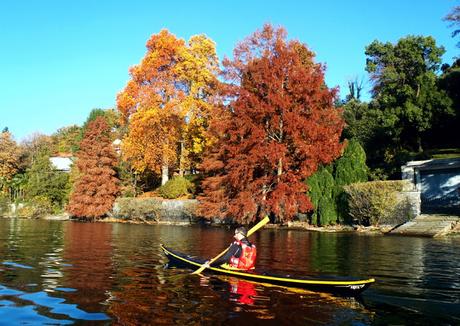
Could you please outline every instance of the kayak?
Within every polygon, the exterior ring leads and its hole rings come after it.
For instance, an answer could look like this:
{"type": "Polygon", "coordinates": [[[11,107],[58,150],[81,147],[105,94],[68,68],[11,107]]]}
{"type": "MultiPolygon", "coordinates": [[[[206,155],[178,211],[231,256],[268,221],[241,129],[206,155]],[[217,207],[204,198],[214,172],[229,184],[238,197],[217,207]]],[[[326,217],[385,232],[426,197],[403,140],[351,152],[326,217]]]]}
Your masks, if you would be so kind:
{"type": "MultiPolygon", "coordinates": [[[[210,267],[204,270],[205,272],[232,276],[251,281],[276,285],[287,287],[300,288],[312,291],[320,292],[324,292],[349,296],[357,296],[369,287],[376,280],[372,278],[368,279],[363,279],[348,277],[331,277],[327,276],[321,277],[294,277],[290,275],[278,275],[267,272],[258,273],[256,270],[248,271],[233,270],[220,267],[210,267]]],[[[206,259],[196,258],[170,249],[161,244],[161,248],[168,259],[171,266],[183,267],[194,270],[198,269],[201,265],[205,263],[206,259]]]]}

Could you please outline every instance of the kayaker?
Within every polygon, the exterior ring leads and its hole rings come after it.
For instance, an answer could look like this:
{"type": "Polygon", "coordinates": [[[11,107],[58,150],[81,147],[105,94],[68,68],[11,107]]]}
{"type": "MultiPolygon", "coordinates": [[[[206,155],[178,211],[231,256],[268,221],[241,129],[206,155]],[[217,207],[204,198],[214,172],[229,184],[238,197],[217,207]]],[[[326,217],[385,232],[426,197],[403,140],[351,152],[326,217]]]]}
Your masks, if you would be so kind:
{"type": "MultiPolygon", "coordinates": [[[[219,266],[230,269],[249,270],[254,269],[255,267],[256,256],[257,254],[256,246],[250,242],[247,238],[247,229],[244,227],[239,227],[235,229],[234,240],[225,254],[213,262],[210,266],[215,267],[219,266]]],[[[209,267],[209,261],[206,262],[207,267],[209,267]]]]}

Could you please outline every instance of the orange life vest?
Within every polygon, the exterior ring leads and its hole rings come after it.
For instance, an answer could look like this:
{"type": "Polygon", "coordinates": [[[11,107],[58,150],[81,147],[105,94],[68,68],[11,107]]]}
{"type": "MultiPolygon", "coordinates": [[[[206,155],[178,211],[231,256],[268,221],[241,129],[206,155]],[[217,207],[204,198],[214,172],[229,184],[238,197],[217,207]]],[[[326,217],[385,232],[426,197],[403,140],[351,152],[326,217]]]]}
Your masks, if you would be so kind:
{"type": "Polygon", "coordinates": [[[232,256],[230,260],[230,267],[238,269],[246,270],[255,269],[255,264],[257,253],[256,246],[252,244],[253,245],[248,245],[243,242],[235,240],[234,244],[235,243],[242,247],[242,251],[239,257],[232,256]]]}

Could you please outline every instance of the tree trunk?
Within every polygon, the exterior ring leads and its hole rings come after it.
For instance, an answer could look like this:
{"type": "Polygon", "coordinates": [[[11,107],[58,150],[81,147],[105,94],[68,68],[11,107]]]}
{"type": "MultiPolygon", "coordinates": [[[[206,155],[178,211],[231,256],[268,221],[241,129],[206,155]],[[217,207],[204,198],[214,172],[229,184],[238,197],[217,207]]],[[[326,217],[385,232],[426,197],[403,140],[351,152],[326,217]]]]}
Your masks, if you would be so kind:
{"type": "Polygon", "coordinates": [[[423,152],[422,142],[421,140],[421,136],[417,136],[417,140],[418,150],[419,153],[423,152]]]}
{"type": "Polygon", "coordinates": [[[283,171],[283,167],[282,158],[279,159],[278,168],[277,175],[278,177],[282,175],[283,171]]]}
{"type": "Polygon", "coordinates": [[[179,176],[182,177],[184,176],[185,164],[185,149],[184,142],[182,139],[180,142],[180,149],[179,166],[179,176]]]}
{"type": "Polygon", "coordinates": [[[164,163],[162,166],[162,176],[161,185],[163,185],[167,183],[169,179],[169,168],[167,163],[164,163]]]}
{"type": "Polygon", "coordinates": [[[167,150],[169,143],[167,139],[166,141],[163,148],[163,154],[161,170],[161,184],[162,186],[168,182],[169,178],[169,162],[166,152],[167,154],[167,150]]]}
{"type": "MultiPolygon", "coordinates": [[[[283,141],[283,126],[284,126],[282,117],[280,118],[279,127],[279,143],[282,143],[283,141]]],[[[277,175],[279,181],[279,179],[283,172],[283,165],[282,158],[279,158],[277,175]]]]}

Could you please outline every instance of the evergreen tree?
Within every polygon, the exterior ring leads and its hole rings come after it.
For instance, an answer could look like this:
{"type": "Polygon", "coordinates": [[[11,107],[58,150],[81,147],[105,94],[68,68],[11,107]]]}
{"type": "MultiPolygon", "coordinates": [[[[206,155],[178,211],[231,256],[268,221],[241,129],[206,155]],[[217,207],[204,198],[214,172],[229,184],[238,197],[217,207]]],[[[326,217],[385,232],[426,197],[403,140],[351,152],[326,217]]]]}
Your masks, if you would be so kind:
{"type": "Polygon", "coordinates": [[[320,167],[313,175],[308,178],[306,182],[309,188],[307,193],[312,203],[313,207],[311,218],[311,223],[314,225],[322,225],[335,224],[338,218],[337,213],[335,208],[334,195],[335,182],[331,172],[332,172],[332,165],[325,167],[320,167]]]}
{"type": "Polygon", "coordinates": [[[77,166],[80,174],[69,202],[68,211],[73,215],[80,218],[91,220],[102,217],[111,210],[114,202],[119,190],[118,185],[118,180],[115,176],[115,169],[117,162],[116,154],[112,146],[110,135],[110,128],[105,119],[101,117],[97,117],[94,121],[90,122],[80,146],[80,150],[77,155],[77,166]]]}
{"type": "Polygon", "coordinates": [[[349,222],[346,215],[347,209],[347,200],[343,188],[343,186],[359,182],[363,182],[368,180],[368,168],[366,164],[366,153],[360,144],[357,140],[351,139],[348,143],[341,158],[334,162],[334,178],[335,182],[334,199],[338,214],[339,220],[341,223],[345,222],[349,222]]]}
{"type": "Polygon", "coordinates": [[[353,183],[367,181],[368,177],[368,169],[366,165],[366,156],[363,148],[357,140],[348,141],[343,154],[340,158],[330,165],[321,168],[306,181],[309,188],[308,193],[314,208],[311,217],[311,223],[315,225],[323,225],[334,224],[338,222],[343,223],[349,222],[347,218],[347,201],[343,190],[343,186],[353,183]]]}
{"type": "Polygon", "coordinates": [[[433,119],[439,117],[449,118],[453,115],[450,98],[437,85],[437,74],[441,63],[441,57],[445,51],[443,47],[438,47],[433,37],[413,36],[408,36],[401,39],[395,44],[375,41],[366,47],[366,70],[370,73],[373,84],[373,99],[376,103],[375,107],[382,112],[380,123],[384,126],[387,132],[386,144],[392,142],[395,149],[401,148],[410,151],[423,152],[422,143],[423,135],[432,127],[433,119]]]}

